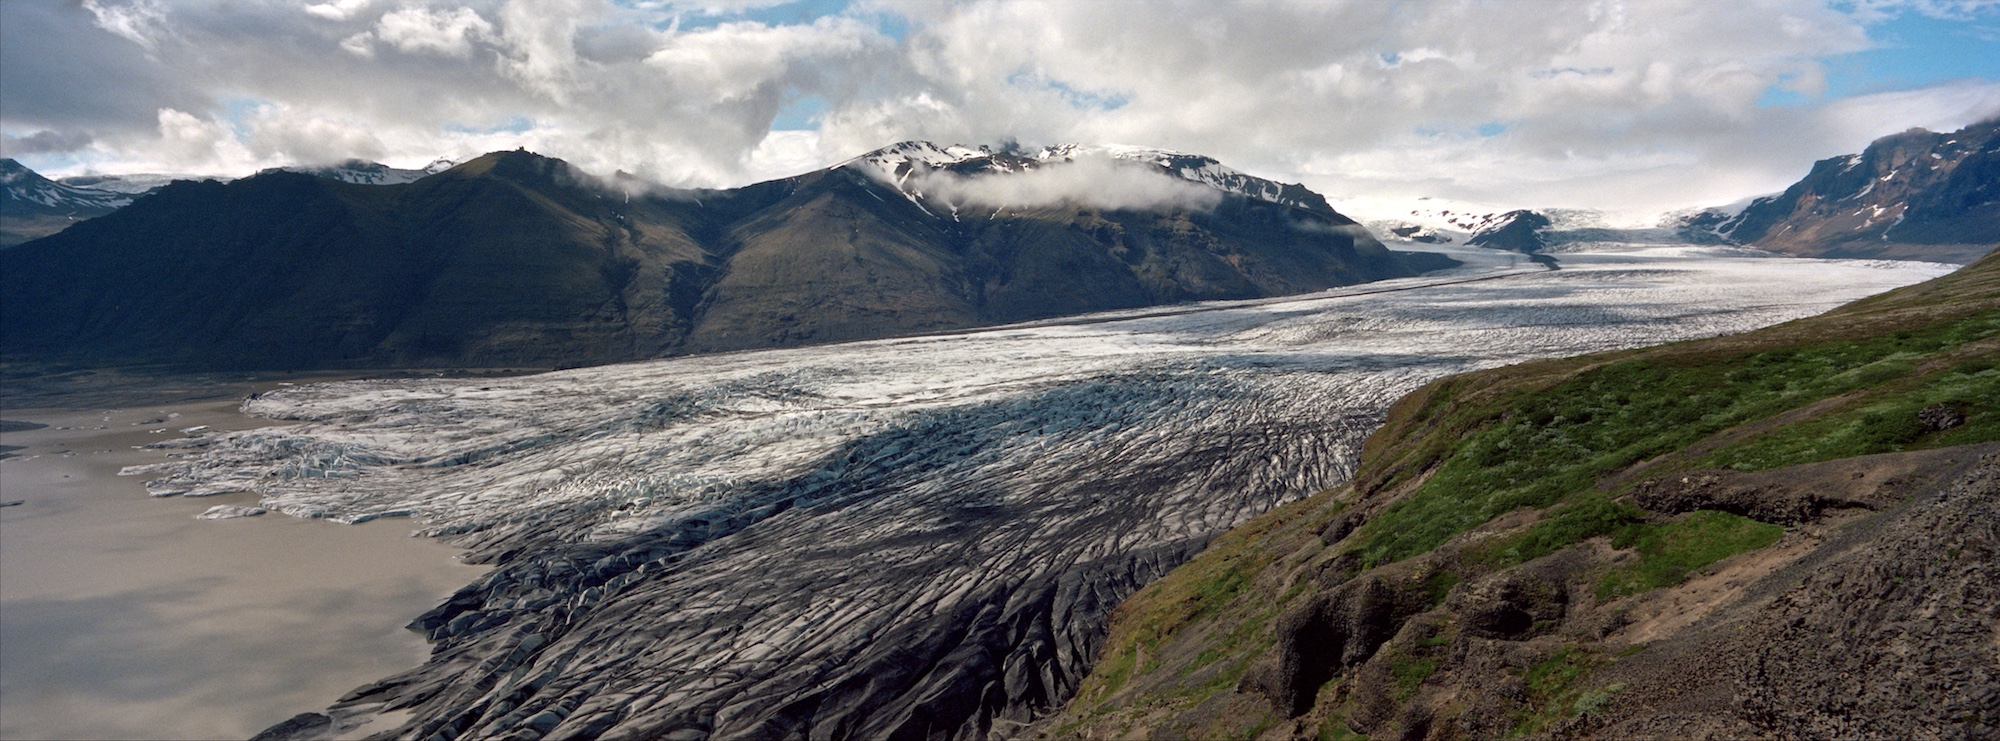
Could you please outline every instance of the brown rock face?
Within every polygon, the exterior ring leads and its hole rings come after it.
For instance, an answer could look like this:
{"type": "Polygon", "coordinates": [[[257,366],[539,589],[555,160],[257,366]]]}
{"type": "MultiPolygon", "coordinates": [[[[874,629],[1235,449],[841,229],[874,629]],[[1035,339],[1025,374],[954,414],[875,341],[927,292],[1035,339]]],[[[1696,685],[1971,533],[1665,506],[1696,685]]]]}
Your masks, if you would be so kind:
{"type": "Polygon", "coordinates": [[[1909,737],[1910,729],[1931,729],[1938,738],[1974,739],[2000,736],[2000,637],[1994,619],[2000,612],[2000,455],[1989,455],[1972,474],[1920,501],[1869,544],[1827,564],[1801,586],[1777,600],[1754,621],[1749,632],[1762,639],[1736,676],[1739,704],[1747,720],[1764,729],[1803,738],[1893,739],[1909,737]]]}
{"type": "Polygon", "coordinates": [[[1568,589],[1564,580],[1548,578],[1530,569],[1520,569],[1499,573],[1452,593],[1445,606],[1459,616],[1462,630],[1469,635],[1494,639],[1524,639],[1561,621],[1565,615],[1568,601],[1568,589]]]}
{"type": "Polygon", "coordinates": [[[2000,244],[2000,119],[1944,134],[1917,129],[1877,140],[1861,153],[1819,161],[1807,176],[1780,195],[1760,199],[1715,230],[1736,242],[1801,256],[1938,260],[1969,263],[2000,244]]]}
{"type": "Polygon", "coordinates": [[[1360,577],[1283,614],[1278,621],[1276,647],[1242,679],[1242,689],[1259,692],[1293,716],[1304,712],[1313,705],[1316,690],[1340,670],[1363,663],[1394,635],[1405,618],[1424,608],[1412,604],[1405,593],[1378,577],[1360,577]]]}

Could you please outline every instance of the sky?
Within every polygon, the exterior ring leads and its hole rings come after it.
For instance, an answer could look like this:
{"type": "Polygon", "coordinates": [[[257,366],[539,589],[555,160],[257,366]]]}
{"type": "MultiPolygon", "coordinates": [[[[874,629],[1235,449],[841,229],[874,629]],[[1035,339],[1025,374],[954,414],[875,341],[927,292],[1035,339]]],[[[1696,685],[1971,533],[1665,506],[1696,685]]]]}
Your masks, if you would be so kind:
{"type": "Polygon", "coordinates": [[[1874,138],[1918,126],[1944,132],[2000,114],[2000,0],[1435,0],[949,2],[902,0],[460,0],[6,0],[0,3],[0,153],[52,176],[149,172],[227,175],[358,158],[407,167],[521,146],[603,175],[621,170],[673,186],[727,187],[806,172],[906,139],[963,144],[1130,144],[1206,154],[1249,174],[1308,185],[1339,207],[1429,197],[1513,207],[1570,207],[1649,212],[1728,202],[1785,188],[1819,159],[1858,151],[1874,138]]]}

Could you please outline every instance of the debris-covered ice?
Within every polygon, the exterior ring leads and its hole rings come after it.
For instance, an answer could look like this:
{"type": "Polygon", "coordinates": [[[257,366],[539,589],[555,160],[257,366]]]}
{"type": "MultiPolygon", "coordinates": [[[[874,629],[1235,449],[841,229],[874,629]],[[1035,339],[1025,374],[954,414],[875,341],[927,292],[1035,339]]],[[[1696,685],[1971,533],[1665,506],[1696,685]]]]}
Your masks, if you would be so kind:
{"type": "Polygon", "coordinates": [[[264,508],[238,505],[216,505],[195,516],[195,519],[204,520],[218,520],[260,516],[268,513],[264,508]]]}
{"type": "Polygon", "coordinates": [[[1484,266],[1301,297],[1160,309],[955,334],[634,363],[504,379],[355,381],[284,388],[244,402],[246,412],[300,423],[172,441],[191,455],[144,471],[157,494],[260,491],[263,508],[349,522],[400,515],[500,566],[415,624],[438,642],[430,664],[350,695],[349,712],[410,705],[406,737],[499,738],[524,728],[556,736],[883,737],[902,735],[974,736],[1029,720],[1069,697],[1103,636],[1106,611],[1232,525],[1347,478],[1361,441],[1396,397],[1443,374],[1518,361],[1741,331],[1804,315],[1949,270],[1942,265],[1733,257],[1689,247],[1565,256],[1560,271],[1484,266]]]}

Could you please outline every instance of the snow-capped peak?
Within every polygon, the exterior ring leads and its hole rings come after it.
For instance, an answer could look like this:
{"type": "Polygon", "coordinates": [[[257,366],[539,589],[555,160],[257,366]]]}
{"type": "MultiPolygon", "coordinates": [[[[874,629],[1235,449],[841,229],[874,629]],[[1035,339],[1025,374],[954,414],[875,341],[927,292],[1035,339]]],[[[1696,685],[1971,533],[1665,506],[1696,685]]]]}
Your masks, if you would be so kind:
{"type": "Polygon", "coordinates": [[[926,141],[904,141],[854,158],[837,166],[870,172],[884,181],[899,184],[917,169],[942,169],[972,160],[993,155],[992,150],[984,146],[974,148],[957,145],[942,146],[926,141]]]}
{"type": "Polygon", "coordinates": [[[322,166],[293,166],[274,168],[279,171],[295,172],[350,183],[366,185],[388,185],[409,183],[450,168],[456,164],[446,159],[439,159],[420,169],[409,169],[395,168],[379,163],[356,159],[351,159],[337,164],[322,166]]]}
{"type": "Polygon", "coordinates": [[[226,182],[232,179],[224,176],[158,173],[139,173],[135,174],[102,175],[98,174],[67,176],[58,179],[63,185],[124,194],[135,197],[149,193],[177,180],[211,180],[226,182]]]}
{"type": "Polygon", "coordinates": [[[1324,198],[1301,185],[1280,183],[1240,173],[1209,157],[1162,149],[1124,145],[1058,144],[1031,151],[984,146],[940,145],[923,141],[905,141],[855,158],[840,165],[870,173],[881,180],[901,188],[913,171],[949,169],[970,176],[992,173],[1008,173],[1090,157],[1103,157],[1149,165],[1171,175],[1227,192],[1280,204],[1326,212],[1332,212],[1324,198]]]}
{"type": "Polygon", "coordinates": [[[1210,157],[1171,150],[1123,145],[1108,145],[1101,147],[1080,147],[1070,145],[1080,152],[1098,151],[1115,158],[1148,163],[1161,168],[1179,177],[1225,191],[1275,203],[1313,210],[1331,212],[1331,207],[1322,196],[1298,184],[1287,184],[1247,175],[1226,166],[1210,157]]]}
{"type": "Polygon", "coordinates": [[[92,188],[74,186],[52,181],[10,158],[0,161],[0,188],[4,188],[5,200],[17,203],[33,204],[32,208],[49,212],[76,215],[94,215],[127,206],[134,198],[130,195],[92,188]]]}

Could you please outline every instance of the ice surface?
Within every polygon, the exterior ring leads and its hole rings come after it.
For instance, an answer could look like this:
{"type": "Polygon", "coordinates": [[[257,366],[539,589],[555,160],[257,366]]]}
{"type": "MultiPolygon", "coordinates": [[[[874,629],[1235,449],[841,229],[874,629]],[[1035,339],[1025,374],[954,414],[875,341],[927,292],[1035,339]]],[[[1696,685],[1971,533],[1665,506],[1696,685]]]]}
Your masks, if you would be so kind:
{"type": "Polygon", "coordinates": [[[235,505],[216,505],[193,517],[199,520],[218,520],[260,516],[268,512],[264,508],[235,505]]]}
{"type": "Polygon", "coordinates": [[[561,727],[659,736],[680,728],[753,736],[790,731],[875,737],[930,726],[966,736],[1030,719],[1067,699],[1102,638],[1106,611],[1231,525],[1348,478],[1362,440],[1398,396],[1444,374],[1526,360],[1736,332],[1806,315],[1950,270],[1940,264],[1745,257],[1727,250],[1683,246],[1565,255],[1555,272],[1488,250],[1439,248],[1471,263],[1453,271],[1290,298],[1159,308],[944,335],[654,361],[505,379],[356,381],[284,388],[244,402],[245,411],[301,423],[172,441],[191,455],[147,470],[155,493],[255,490],[272,511],[351,522],[401,515],[502,565],[422,623],[440,643],[432,663],[358,697],[417,702],[410,730],[461,722],[467,738],[502,737],[529,716],[561,705],[561,727]]]}

